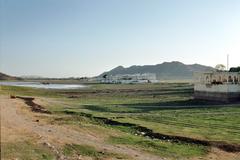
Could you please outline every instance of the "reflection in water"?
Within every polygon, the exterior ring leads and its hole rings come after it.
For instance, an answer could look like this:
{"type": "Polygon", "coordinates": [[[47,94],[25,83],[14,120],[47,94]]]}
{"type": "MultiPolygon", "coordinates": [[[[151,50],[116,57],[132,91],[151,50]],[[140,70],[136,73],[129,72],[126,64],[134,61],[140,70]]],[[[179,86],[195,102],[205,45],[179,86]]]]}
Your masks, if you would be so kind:
{"type": "Polygon", "coordinates": [[[39,82],[0,82],[0,85],[14,86],[31,87],[35,88],[52,89],[78,89],[87,87],[86,85],[76,84],[43,84],[39,82]]]}

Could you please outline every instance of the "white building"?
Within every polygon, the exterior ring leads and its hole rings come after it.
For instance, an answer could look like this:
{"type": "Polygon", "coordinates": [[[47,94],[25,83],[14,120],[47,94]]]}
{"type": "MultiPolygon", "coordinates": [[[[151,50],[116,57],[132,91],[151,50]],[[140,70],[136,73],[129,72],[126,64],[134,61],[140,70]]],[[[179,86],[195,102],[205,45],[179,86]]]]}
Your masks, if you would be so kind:
{"type": "Polygon", "coordinates": [[[142,74],[122,74],[111,76],[113,75],[107,76],[105,77],[107,78],[102,78],[101,82],[104,83],[121,83],[125,84],[138,83],[154,83],[158,82],[156,76],[156,74],[150,73],[146,73],[142,74]]]}
{"type": "Polygon", "coordinates": [[[197,99],[215,100],[220,101],[240,101],[240,72],[206,72],[204,73],[194,73],[194,78],[195,82],[194,87],[194,97],[197,99]]]}

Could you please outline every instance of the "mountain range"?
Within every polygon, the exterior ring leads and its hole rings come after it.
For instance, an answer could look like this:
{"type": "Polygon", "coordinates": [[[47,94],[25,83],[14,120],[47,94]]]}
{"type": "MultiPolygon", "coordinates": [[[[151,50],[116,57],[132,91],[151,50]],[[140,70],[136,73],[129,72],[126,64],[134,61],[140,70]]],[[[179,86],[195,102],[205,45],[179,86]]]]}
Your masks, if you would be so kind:
{"type": "MultiPolygon", "coordinates": [[[[187,80],[192,79],[193,72],[201,72],[214,70],[215,69],[211,67],[198,64],[194,64],[188,65],[177,61],[173,61],[171,62],[165,62],[161,64],[153,65],[146,65],[140,66],[134,65],[126,68],[122,66],[119,66],[109,71],[105,72],[98,76],[99,77],[103,77],[104,75],[108,75],[108,76],[112,75],[127,74],[137,74],[152,73],[156,74],[158,80],[187,80]]],[[[30,77],[14,77],[0,72],[0,80],[21,80],[30,77]]],[[[35,78],[41,78],[36,76],[35,76],[35,78]]]]}
{"type": "Polygon", "coordinates": [[[115,76],[113,75],[126,74],[137,74],[137,73],[141,74],[148,73],[152,73],[156,74],[158,80],[179,80],[192,79],[193,73],[194,72],[201,72],[213,70],[215,69],[209,66],[206,66],[198,64],[194,64],[188,65],[177,61],[173,61],[171,62],[165,62],[161,64],[153,65],[147,65],[139,66],[135,65],[127,68],[122,67],[124,66],[119,66],[109,71],[105,72],[98,76],[101,76],[99,77],[106,75],[111,76],[109,75],[115,76]]]}

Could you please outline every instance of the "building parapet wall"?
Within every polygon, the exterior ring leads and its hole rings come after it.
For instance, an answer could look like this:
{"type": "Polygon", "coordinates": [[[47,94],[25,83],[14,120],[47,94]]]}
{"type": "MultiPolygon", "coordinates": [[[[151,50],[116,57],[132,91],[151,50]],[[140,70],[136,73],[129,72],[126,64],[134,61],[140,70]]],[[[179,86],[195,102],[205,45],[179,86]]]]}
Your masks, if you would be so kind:
{"type": "Polygon", "coordinates": [[[196,85],[198,83],[203,84],[240,84],[240,73],[238,72],[206,72],[204,73],[194,73],[194,79],[196,85]]]}

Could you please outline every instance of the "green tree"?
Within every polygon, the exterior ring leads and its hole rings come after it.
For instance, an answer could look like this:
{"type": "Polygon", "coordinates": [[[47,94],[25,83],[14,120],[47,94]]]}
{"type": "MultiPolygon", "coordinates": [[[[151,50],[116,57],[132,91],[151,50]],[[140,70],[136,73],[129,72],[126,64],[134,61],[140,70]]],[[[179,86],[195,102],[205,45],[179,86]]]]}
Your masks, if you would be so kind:
{"type": "Polygon", "coordinates": [[[226,66],[222,64],[217,64],[215,67],[216,70],[221,71],[225,70],[226,68],[226,66]]]}
{"type": "Polygon", "coordinates": [[[233,72],[240,72],[240,66],[238,67],[234,67],[230,68],[230,70],[228,71],[233,72]]]}

